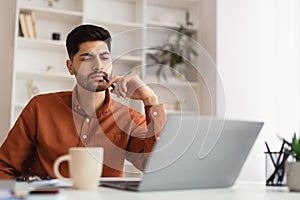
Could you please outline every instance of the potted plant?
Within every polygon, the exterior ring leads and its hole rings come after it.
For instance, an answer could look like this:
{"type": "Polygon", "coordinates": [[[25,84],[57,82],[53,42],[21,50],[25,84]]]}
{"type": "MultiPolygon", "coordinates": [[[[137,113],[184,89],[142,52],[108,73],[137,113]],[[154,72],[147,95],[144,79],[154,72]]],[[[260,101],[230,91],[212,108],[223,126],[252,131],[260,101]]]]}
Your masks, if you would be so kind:
{"type": "MultiPolygon", "coordinates": [[[[165,43],[160,46],[154,47],[152,48],[155,53],[148,53],[147,57],[155,62],[155,63],[147,66],[158,65],[159,67],[156,73],[159,81],[161,75],[167,81],[167,77],[163,70],[164,66],[169,66],[171,69],[175,69],[177,65],[181,64],[185,64],[191,61],[192,57],[198,55],[198,54],[193,45],[194,42],[192,38],[196,35],[196,31],[192,29],[193,24],[190,20],[189,16],[189,12],[186,13],[185,25],[180,25],[176,30],[172,31],[165,43]]],[[[172,70],[173,77],[177,75],[174,70],[172,70]]]]}
{"type": "Polygon", "coordinates": [[[297,138],[296,134],[295,133],[293,137],[291,143],[287,143],[288,145],[288,149],[286,149],[286,153],[293,157],[294,159],[294,161],[286,161],[285,168],[286,172],[287,184],[288,188],[292,191],[300,191],[300,138],[297,138]]]}

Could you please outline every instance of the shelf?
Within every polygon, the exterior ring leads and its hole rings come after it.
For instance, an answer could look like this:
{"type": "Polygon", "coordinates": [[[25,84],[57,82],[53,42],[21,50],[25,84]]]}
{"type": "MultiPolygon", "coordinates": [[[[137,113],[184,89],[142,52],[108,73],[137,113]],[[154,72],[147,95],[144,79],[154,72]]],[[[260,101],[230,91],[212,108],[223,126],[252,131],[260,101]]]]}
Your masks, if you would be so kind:
{"type": "Polygon", "coordinates": [[[148,84],[157,84],[174,87],[199,87],[199,83],[195,82],[193,82],[185,81],[179,78],[175,77],[168,77],[168,79],[167,81],[161,80],[163,81],[158,81],[157,77],[155,76],[146,76],[146,78],[145,82],[148,84]]]}
{"type": "Polygon", "coordinates": [[[127,31],[131,29],[134,29],[143,28],[143,24],[141,23],[127,21],[115,20],[105,21],[94,19],[88,19],[90,18],[86,19],[86,22],[96,24],[98,24],[112,31],[117,32],[127,31]]]}
{"type": "Polygon", "coordinates": [[[158,27],[165,28],[178,29],[180,26],[180,24],[179,24],[168,22],[152,21],[148,21],[147,24],[148,27],[158,27]]]}
{"type": "Polygon", "coordinates": [[[50,72],[39,72],[21,71],[17,71],[17,76],[20,77],[32,79],[45,79],[54,80],[71,81],[75,81],[73,77],[69,75],[64,73],[50,72]]]}
{"type": "Polygon", "coordinates": [[[142,58],[141,56],[137,56],[121,55],[112,55],[113,63],[116,62],[123,61],[121,62],[132,63],[140,63],[142,62],[142,58]]]}
{"type": "MultiPolygon", "coordinates": [[[[146,25],[148,26],[146,27],[154,27],[163,28],[167,28],[171,29],[176,30],[180,28],[180,24],[173,23],[169,22],[151,21],[148,21],[146,25]]],[[[198,29],[197,27],[193,27],[192,29],[193,31],[197,31],[198,29]]]]}
{"type": "Polygon", "coordinates": [[[148,0],[148,4],[162,7],[173,8],[185,9],[195,7],[199,1],[197,0],[148,0]]]}
{"type": "Polygon", "coordinates": [[[61,41],[58,41],[46,39],[41,39],[18,37],[18,45],[21,47],[32,48],[53,49],[57,50],[58,49],[65,50],[65,42],[61,41]]]}
{"type": "Polygon", "coordinates": [[[62,9],[50,8],[43,8],[35,6],[22,6],[21,8],[20,6],[20,11],[25,11],[23,12],[30,11],[36,11],[36,12],[48,14],[49,13],[57,15],[71,16],[75,16],[82,17],[83,15],[83,13],[79,11],[74,11],[62,9]]]}
{"type": "Polygon", "coordinates": [[[38,27],[39,25],[39,24],[43,23],[46,21],[50,21],[58,23],[68,24],[72,24],[73,26],[76,24],[80,24],[82,20],[83,16],[83,13],[81,12],[75,11],[63,10],[51,8],[43,8],[32,6],[25,6],[27,7],[22,7],[20,8],[20,12],[35,12],[36,16],[36,23],[38,27]],[[47,20],[50,19],[52,20],[47,20]]]}
{"type": "MultiPolygon", "coordinates": [[[[115,26],[116,29],[119,25],[124,31],[124,28],[132,29],[133,28],[141,28],[143,24],[143,12],[144,0],[88,0],[84,2],[84,11],[89,11],[84,13],[84,21],[89,22],[95,23],[105,27],[107,25],[111,26],[115,26]]],[[[106,27],[109,28],[111,27],[106,27]]]]}

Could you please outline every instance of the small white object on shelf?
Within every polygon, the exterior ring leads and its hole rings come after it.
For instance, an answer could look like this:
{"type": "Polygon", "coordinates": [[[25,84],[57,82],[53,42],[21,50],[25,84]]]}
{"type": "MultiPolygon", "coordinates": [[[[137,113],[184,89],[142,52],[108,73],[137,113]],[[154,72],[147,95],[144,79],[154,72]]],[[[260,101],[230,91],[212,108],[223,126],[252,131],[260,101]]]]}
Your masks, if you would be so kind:
{"type": "Polygon", "coordinates": [[[37,86],[33,85],[33,80],[29,80],[26,82],[26,86],[28,97],[28,99],[32,99],[31,98],[39,93],[39,90],[37,86]]]}

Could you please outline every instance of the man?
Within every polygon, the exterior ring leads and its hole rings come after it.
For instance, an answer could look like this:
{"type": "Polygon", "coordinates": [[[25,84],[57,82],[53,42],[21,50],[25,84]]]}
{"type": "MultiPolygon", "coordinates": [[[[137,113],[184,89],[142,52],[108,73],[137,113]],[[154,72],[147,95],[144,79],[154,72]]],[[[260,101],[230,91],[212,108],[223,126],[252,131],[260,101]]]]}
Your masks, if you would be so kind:
{"type": "MultiPolygon", "coordinates": [[[[158,104],[158,99],[155,93],[139,79],[137,75],[131,73],[123,77],[119,76],[112,77],[111,37],[108,31],[100,27],[92,25],[80,25],[69,33],[66,43],[69,59],[66,63],[69,73],[76,76],[77,84],[72,91],[38,95],[31,99],[20,115],[0,149],[0,178],[14,178],[24,174],[55,178],[52,167],[55,160],[60,156],[67,153],[69,147],[100,146],[104,147],[104,164],[102,176],[122,176],[124,159],[130,160],[138,169],[143,170],[145,163],[163,125],[165,120],[165,116],[162,104],[158,104]],[[118,97],[129,98],[143,101],[145,108],[145,116],[134,110],[111,99],[111,92],[118,97]]],[[[68,169],[66,163],[60,169],[63,175],[68,175],[68,169]]]]}

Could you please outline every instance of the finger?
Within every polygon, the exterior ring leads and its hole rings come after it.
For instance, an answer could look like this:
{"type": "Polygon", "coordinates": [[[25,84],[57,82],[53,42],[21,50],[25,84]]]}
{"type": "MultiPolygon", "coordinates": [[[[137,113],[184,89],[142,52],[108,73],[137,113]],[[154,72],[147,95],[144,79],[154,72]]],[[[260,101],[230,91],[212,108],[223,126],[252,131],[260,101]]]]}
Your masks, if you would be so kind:
{"type": "Polygon", "coordinates": [[[123,77],[121,76],[113,76],[110,81],[115,83],[116,82],[117,82],[123,77]]]}
{"type": "Polygon", "coordinates": [[[126,93],[124,91],[124,83],[126,86],[126,82],[125,79],[121,78],[123,79],[119,79],[121,80],[117,83],[118,85],[117,89],[120,96],[124,98],[126,97],[126,93]]]}
{"type": "Polygon", "coordinates": [[[109,82],[109,84],[107,84],[107,88],[112,87],[114,89],[115,88],[115,84],[113,82],[109,82]]]}
{"type": "Polygon", "coordinates": [[[114,86],[112,90],[110,91],[117,96],[119,99],[120,97],[120,93],[118,89],[119,85],[118,87],[118,83],[122,77],[120,76],[116,76],[112,77],[112,78],[107,85],[107,87],[114,86]]]}
{"type": "Polygon", "coordinates": [[[118,98],[119,97],[125,98],[126,96],[126,92],[125,94],[123,86],[125,81],[123,78],[120,78],[116,84],[116,93],[118,94],[118,98]]]}
{"type": "Polygon", "coordinates": [[[114,88],[114,94],[119,98],[120,98],[120,94],[117,88],[117,86],[115,90],[114,88]]]}
{"type": "Polygon", "coordinates": [[[112,78],[111,81],[112,82],[116,83],[115,84],[115,86],[114,91],[116,95],[117,93],[117,97],[121,97],[125,98],[126,96],[126,82],[124,78],[125,77],[120,76],[116,76],[112,78]],[[124,88],[124,83],[125,85],[125,91],[124,88]]]}
{"type": "Polygon", "coordinates": [[[124,78],[129,79],[130,83],[131,84],[128,84],[126,88],[127,96],[131,97],[132,95],[136,96],[136,95],[140,93],[138,92],[142,90],[138,88],[140,88],[144,86],[145,84],[140,78],[138,75],[132,73],[130,74],[124,78]]]}
{"type": "Polygon", "coordinates": [[[124,79],[120,82],[120,90],[123,97],[126,97],[127,89],[126,84],[127,86],[127,81],[128,80],[124,79]]]}

